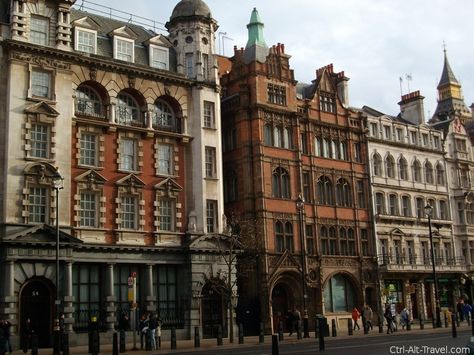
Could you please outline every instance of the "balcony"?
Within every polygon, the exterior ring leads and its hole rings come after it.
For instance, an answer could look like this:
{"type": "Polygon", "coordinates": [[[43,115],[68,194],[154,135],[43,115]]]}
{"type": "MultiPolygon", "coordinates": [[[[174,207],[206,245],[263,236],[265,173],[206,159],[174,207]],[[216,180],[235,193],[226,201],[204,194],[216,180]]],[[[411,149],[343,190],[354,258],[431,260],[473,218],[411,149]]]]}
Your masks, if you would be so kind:
{"type": "Polygon", "coordinates": [[[106,120],[107,118],[107,108],[99,103],[99,102],[80,99],[75,101],[75,115],[79,117],[91,118],[95,119],[106,120]]]}
{"type": "MultiPolygon", "coordinates": [[[[421,256],[408,256],[396,255],[380,254],[378,257],[378,265],[382,271],[413,272],[424,272],[429,273],[433,271],[430,257],[424,258],[421,256]]],[[[463,272],[467,271],[467,266],[463,257],[447,258],[439,257],[435,259],[436,272],[463,272]]]]}
{"type": "Polygon", "coordinates": [[[146,124],[145,113],[139,111],[135,109],[130,109],[129,107],[121,106],[116,106],[115,111],[115,115],[116,123],[122,125],[145,128],[146,124]]]}
{"type": "Polygon", "coordinates": [[[176,133],[181,133],[181,119],[165,113],[161,111],[151,111],[150,113],[152,121],[152,126],[155,130],[171,132],[176,133]]]}

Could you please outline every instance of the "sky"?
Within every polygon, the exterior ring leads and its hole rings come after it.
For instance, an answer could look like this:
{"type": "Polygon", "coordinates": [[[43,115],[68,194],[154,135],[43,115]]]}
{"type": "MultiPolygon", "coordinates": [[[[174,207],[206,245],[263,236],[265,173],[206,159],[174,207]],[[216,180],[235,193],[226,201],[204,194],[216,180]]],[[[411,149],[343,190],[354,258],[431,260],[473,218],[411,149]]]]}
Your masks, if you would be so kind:
{"type": "MultiPolygon", "coordinates": [[[[283,42],[287,54],[291,55],[290,66],[295,71],[295,80],[309,84],[315,77],[315,70],[333,62],[335,72],[343,71],[349,79],[349,102],[354,108],[366,105],[388,114],[396,115],[399,111],[398,103],[402,94],[417,90],[425,97],[424,105],[426,118],[434,113],[436,107],[437,93],[436,88],[442,72],[444,58],[443,49],[446,48],[450,65],[462,86],[465,102],[469,107],[474,101],[474,46],[472,41],[474,32],[474,0],[468,0],[243,0],[205,0],[219,26],[216,36],[216,51],[230,57],[233,53],[233,47],[245,47],[247,40],[247,26],[253,7],[257,8],[264,25],[264,36],[268,47],[283,42]]],[[[92,0],[97,4],[154,20],[163,24],[168,20],[178,0],[92,0]]],[[[85,6],[95,7],[88,3],[84,2],[85,6]]],[[[83,0],[77,0],[79,6],[83,0]]]]}

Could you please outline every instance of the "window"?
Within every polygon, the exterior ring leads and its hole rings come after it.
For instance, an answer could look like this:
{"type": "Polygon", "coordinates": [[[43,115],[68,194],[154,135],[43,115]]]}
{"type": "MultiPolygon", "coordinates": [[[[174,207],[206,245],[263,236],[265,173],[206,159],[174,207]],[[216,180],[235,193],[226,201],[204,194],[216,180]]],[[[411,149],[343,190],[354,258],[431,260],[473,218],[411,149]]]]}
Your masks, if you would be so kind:
{"type": "Polygon", "coordinates": [[[425,179],[426,183],[431,184],[435,183],[434,182],[433,173],[433,167],[431,163],[430,162],[426,162],[425,165],[425,179]]]}
{"type": "Polygon", "coordinates": [[[51,74],[44,71],[32,70],[31,75],[31,92],[32,96],[36,97],[47,98],[51,97],[50,87],[51,89],[51,74]]]}
{"type": "Polygon", "coordinates": [[[158,299],[159,316],[163,319],[177,320],[179,316],[178,301],[179,292],[178,283],[178,270],[176,266],[172,266],[159,265],[157,274],[158,278],[156,294],[158,299]]]}
{"type": "Polygon", "coordinates": [[[439,218],[442,220],[448,220],[449,217],[448,214],[447,202],[444,200],[440,200],[439,203],[439,218]]]}
{"type": "Polygon", "coordinates": [[[332,205],[333,203],[333,189],[331,181],[327,176],[322,176],[318,179],[317,184],[318,203],[321,204],[328,205],[332,205]]]}
{"type": "Polygon", "coordinates": [[[173,231],[174,229],[174,222],[173,224],[174,216],[173,210],[174,208],[174,204],[172,199],[161,198],[159,202],[159,214],[160,212],[159,221],[159,229],[162,231],[173,231]]]}
{"type": "Polygon", "coordinates": [[[291,128],[287,127],[284,127],[283,130],[283,145],[282,147],[286,149],[292,149],[293,147],[292,132],[291,128]]]}
{"type": "Polygon", "coordinates": [[[391,194],[389,195],[388,204],[389,210],[389,214],[393,216],[398,216],[398,200],[397,195],[393,194],[391,194]]]}
{"type": "MultiPolygon", "coordinates": [[[[432,207],[432,214],[431,219],[438,219],[438,214],[436,202],[434,199],[429,199],[426,203],[432,207]]],[[[426,213],[425,216],[426,218],[426,213]]]]}
{"type": "Polygon", "coordinates": [[[98,145],[97,143],[98,139],[97,135],[88,133],[82,133],[80,139],[80,164],[90,166],[97,166],[98,158],[97,160],[98,150],[98,145]]]}
{"type": "Polygon", "coordinates": [[[207,229],[207,233],[213,233],[217,232],[217,201],[213,200],[206,200],[206,209],[207,229]]]}
{"type": "Polygon", "coordinates": [[[421,165],[419,161],[417,160],[415,160],[413,164],[413,178],[415,182],[422,182],[421,177],[421,165]]]}
{"type": "Polygon", "coordinates": [[[394,158],[390,155],[388,155],[385,160],[386,170],[387,177],[392,178],[396,177],[395,176],[395,163],[394,158]]]}
{"type": "Polygon", "coordinates": [[[383,193],[381,193],[379,192],[375,194],[375,204],[376,214],[385,214],[385,204],[384,197],[383,193]]]}
{"type": "Polygon", "coordinates": [[[270,124],[266,124],[264,127],[264,141],[265,145],[272,146],[272,142],[273,142],[272,138],[273,130],[271,125],[270,124]]]}
{"type": "Polygon", "coordinates": [[[282,105],[286,105],[286,88],[283,86],[276,85],[272,84],[268,84],[267,87],[267,92],[268,102],[273,104],[282,105]]]}
{"type": "Polygon", "coordinates": [[[319,100],[320,98],[320,110],[323,111],[333,113],[337,112],[336,111],[336,104],[335,97],[332,95],[329,94],[325,95],[320,95],[319,100]]]}
{"type": "Polygon", "coordinates": [[[31,148],[30,153],[30,157],[46,159],[49,158],[50,125],[40,124],[32,124],[30,132],[30,142],[31,148]]]}
{"type": "Polygon", "coordinates": [[[158,147],[158,174],[171,175],[172,175],[173,171],[173,146],[168,144],[159,144],[158,147]]]}
{"type": "Polygon", "coordinates": [[[130,139],[122,138],[120,141],[120,170],[129,171],[137,171],[137,143],[134,139],[130,139]]]}
{"type": "Polygon", "coordinates": [[[157,100],[155,106],[155,110],[152,117],[153,121],[153,127],[156,129],[160,129],[165,130],[170,129],[172,130],[176,128],[176,120],[174,112],[171,106],[166,102],[162,100],[157,100]]]}
{"type": "Polygon", "coordinates": [[[433,144],[435,149],[440,149],[440,140],[439,136],[434,136],[433,139],[433,144]]]}
{"type": "Polygon", "coordinates": [[[467,224],[472,225],[474,225],[474,202],[467,202],[465,206],[466,218],[467,224]]]}
{"type": "Polygon", "coordinates": [[[389,126],[384,126],[384,130],[385,136],[386,139],[391,140],[391,127],[389,126]]]}
{"type": "Polygon", "coordinates": [[[364,256],[368,256],[370,255],[369,246],[368,229],[362,229],[360,230],[361,242],[361,247],[362,255],[364,256]]]}
{"type": "Polygon", "coordinates": [[[436,183],[439,185],[443,185],[445,184],[444,173],[444,169],[443,167],[439,162],[436,166],[436,183]]]}
{"type": "Polygon", "coordinates": [[[130,95],[122,92],[117,96],[116,113],[116,119],[117,123],[127,125],[138,124],[143,123],[140,120],[140,112],[138,104],[134,98],[130,95]]]}
{"type": "Polygon", "coordinates": [[[75,49],[78,51],[94,54],[96,53],[96,33],[91,31],[76,29],[76,43],[75,49]]]}
{"type": "Polygon", "coordinates": [[[97,227],[97,213],[98,209],[97,202],[97,195],[94,193],[85,191],[80,193],[80,204],[79,219],[80,217],[79,225],[82,227],[90,227],[94,228],[97,227]]]}
{"type": "Polygon", "coordinates": [[[138,225],[137,220],[138,215],[137,213],[138,209],[137,196],[123,196],[121,199],[121,212],[122,228],[134,230],[138,229],[138,225]]]}
{"type": "Polygon", "coordinates": [[[213,147],[205,147],[205,177],[208,178],[215,178],[216,176],[216,149],[213,147]]]}
{"type": "Polygon", "coordinates": [[[320,232],[321,247],[321,251],[322,255],[330,255],[328,231],[327,227],[323,226],[322,225],[320,232]]]}
{"type": "Polygon", "coordinates": [[[223,130],[222,139],[223,152],[227,152],[232,150],[236,148],[237,146],[237,131],[235,127],[230,127],[228,128],[223,130]]]}
{"type": "Polygon", "coordinates": [[[357,142],[355,143],[354,144],[354,160],[357,162],[362,162],[362,156],[361,143],[357,142]]]}
{"type": "Polygon", "coordinates": [[[411,217],[411,204],[410,197],[408,196],[402,196],[402,215],[405,217],[411,217]]]}
{"type": "Polygon", "coordinates": [[[102,276],[101,269],[99,265],[90,264],[74,263],[72,267],[72,294],[74,297],[73,308],[74,306],[74,329],[77,331],[86,331],[91,318],[91,317],[96,316],[100,326],[105,326],[105,317],[103,317],[100,310],[104,308],[101,303],[102,297],[101,291],[103,290],[102,283],[102,276]]]}
{"type": "Polygon", "coordinates": [[[347,231],[347,255],[351,256],[355,256],[356,255],[355,238],[354,230],[351,228],[350,227],[347,231]]]}
{"type": "Polygon", "coordinates": [[[214,102],[204,101],[204,127],[209,128],[215,128],[215,117],[214,102]]]}
{"type": "Polygon", "coordinates": [[[337,203],[339,206],[343,206],[348,207],[352,205],[351,187],[347,180],[343,179],[339,179],[336,184],[336,197],[337,203]]]}
{"type": "Polygon", "coordinates": [[[48,189],[41,187],[31,187],[29,190],[29,223],[46,223],[48,218],[47,210],[48,206],[47,202],[48,198],[48,189]]]}
{"type": "Polygon", "coordinates": [[[236,172],[231,172],[230,175],[225,177],[224,184],[224,198],[225,202],[232,202],[237,200],[237,177],[235,173],[236,172]]]}
{"type": "Polygon", "coordinates": [[[30,43],[41,45],[48,45],[49,39],[49,19],[47,18],[35,16],[31,16],[30,21],[30,43]]]}
{"type": "Polygon", "coordinates": [[[306,155],[307,154],[309,153],[308,148],[308,144],[307,133],[301,133],[300,136],[300,141],[301,153],[306,155]]]}
{"type": "Polygon", "coordinates": [[[93,117],[101,118],[105,118],[105,111],[101,100],[99,95],[90,87],[85,85],[82,85],[77,88],[76,92],[75,107],[75,111],[76,115],[78,114],[93,117]]]}
{"type": "Polygon", "coordinates": [[[337,141],[333,140],[331,142],[330,157],[333,159],[338,159],[338,146],[337,141]]]}
{"type": "Polygon", "coordinates": [[[467,167],[462,167],[458,170],[459,172],[460,186],[465,188],[469,188],[470,186],[469,172],[469,168],[467,167]]]}
{"type": "Polygon", "coordinates": [[[456,146],[456,150],[459,152],[467,152],[466,145],[466,140],[462,139],[455,139],[456,146]]]}
{"type": "Polygon", "coordinates": [[[306,252],[310,255],[311,255],[315,254],[314,243],[313,225],[308,224],[306,225],[305,225],[306,245],[306,252]]]}
{"type": "Polygon", "coordinates": [[[400,128],[396,128],[396,135],[397,141],[402,142],[404,141],[403,136],[403,130],[400,128]]]}
{"type": "Polygon", "coordinates": [[[207,54],[202,54],[202,71],[204,81],[209,79],[209,55],[207,54]]]}
{"type": "Polygon", "coordinates": [[[278,198],[290,198],[290,192],[289,175],[287,171],[280,167],[274,170],[272,176],[272,196],[278,198]]]}
{"type": "Polygon", "coordinates": [[[428,134],[424,133],[423,132],[422,137],[423,146],[426,147],[428,146],[428,134]]]}
{"type": "Polygon", "coordinates": [[[425,215],[424,206],[425,208],[424,199],[420,197],[417,197],[416,200],[416,208],[417,218],[423,218],[427,217],[425,215]]]}
{"type": "Polygon", "coordinates": [[[129,62],[134,62],[134,41],[130,40],[115,38],[115,59],[117,59],[129,62]]]}
{"type": "Polygon", "coordinates": [[[186,53],[185,55],[185,59],[186,77],[189,78],[193,78],[194,76],[194,58],[193,53],[186,53]]]}
{"type": "Polygon", "coordinates": [[[373,172],[374,176],[382,176],[382,160],[379,154],[375,153],[373,157],[373,172]]]}
{"type": "Polygon", "coordinates": [[[324,138],[323,141],[323,157],[328,158],[331,156],[330,141],[328,138],[324,138]]]}
{"type": "Polygon", "coordinates": [[[399,176],[401,180],[408,180],[408,165],[406,160],[402,157],[399,161],[399,176]]]}
{"type": "Polygon", "coordinates": [[[417,144],[417,132],[415,131],[410,131],[410,133],[411,143],[415,145],[417,144]]]}
{"type": "Polygon", "coordinates": [[[364,180],[358,180],[356,181],[357,191],[357,195],[358,207],[361,208],[366,208],[365,185],[364,180]]]}
{"type": "Polygon", "coordinates": [[[311,184],[310,173],[306,171],[304,171],[302,176],[303,190],[303,196],[305,201],[310,202],[312,201],[311,196],[311,184]]]}
{"type": "Polygon", "coordinates": [[[349,280],[342,275],[341,274],[337,274],[327,281],[323,291],[325,303],[325,312],[350,312],[353,308],[355,304],[355,295],[353,287],[349,280]]]}
{"type": "Polygon", "coordinates": [[[151,46],[150,49],[151,51],[150,66],[155,68],[164,70],[168,70],[169,66],[169,52],[168,48],[151,46]]]}
{"type": "Polygon", "coordinates": [[[466,222],[464,207],[464,204],[462,202],[458,202],[457,204],[458,214],[458,220],[460,224],[465,224],[466,222]]]}
{"type": "Polygon", "coordinates": [[[372,137],[377,137],[378,135],[378,128],[377,123],[370,123],[370,133],[372,137]]]}
{"type": "Polygon", "coordinates": [[[340,142],[339,143],[339,159],[347,161],[348,160],[347,147],[347,143],[342,141],[340,142]]]}
{"type": "Polygon", "coordinates": [[[283,252],[286,250],[293,251],[293,227],[291,223],[287,222],[283,223],[278,220],[275,224],[275,232],[276,252],[283,252]]]}
{"type": "Polygon", "coordinates": [[[273,145],[276,147],[283,147],[283,131],[282,127],[278,126],[276,126],[275,128],[274,126],[273,135],[274,136],[273,145]]]}

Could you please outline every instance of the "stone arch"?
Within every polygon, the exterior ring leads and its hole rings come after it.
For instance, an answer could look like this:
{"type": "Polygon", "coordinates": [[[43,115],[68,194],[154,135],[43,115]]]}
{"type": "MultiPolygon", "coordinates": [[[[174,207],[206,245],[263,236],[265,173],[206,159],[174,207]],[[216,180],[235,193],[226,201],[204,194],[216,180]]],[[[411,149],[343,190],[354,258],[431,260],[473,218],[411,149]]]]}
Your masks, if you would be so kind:
{"type": "Polygon", "coordinates": [[[323,283],[323,300],[325,313],[349,313],[353,307],[358,305],[362,302],[361,297],[362,292],[356,279],[350,272],[342,270],[338,270],[327,275],[323,283]],[[339,287],[338,288],[334,287],[336,283],[339,287]],[[340,303],[341,298],[343,302],[340,303]],[[336,302],[336,300],[340,301],[336,302]]]}

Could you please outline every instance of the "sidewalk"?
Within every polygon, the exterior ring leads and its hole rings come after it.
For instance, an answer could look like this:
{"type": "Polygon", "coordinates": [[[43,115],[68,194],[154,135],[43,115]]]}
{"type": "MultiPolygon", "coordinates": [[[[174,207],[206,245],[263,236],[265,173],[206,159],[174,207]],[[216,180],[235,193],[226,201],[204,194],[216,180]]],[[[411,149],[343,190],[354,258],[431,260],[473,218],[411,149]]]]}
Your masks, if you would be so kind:
{"type": "MultiPolygon", "coordinates": [[[[163,353],[187,353],[200,351],[218,347],[216,339],[201,339],[201,348],[194,348],[194,339],[190,340],[178,340],[176,350],[171,350],[171,345],[169,340],[163,341],[161,349],[152,351],[136,350],[131,350],[134,344],[128,343],[126,348],[127,352],[121,354],[145,355],[153,355],[163,353]]],[[[337,329],[337,337],[324,337],[329,343],[338,339],[372,337],[386,336],[386,326],[383,330],[383,333],[379,333],[378,325],[373,327],[375,328],[366,335],[363,334],[363,330],[354,331],[353,335],[349,337],[347,329],[337,329]]],[[[451,334],[451,323],[446,329],[443,322],[443,327],[433,329],[431,322],[426,324],[423,330],[421,330],[419,324],[413,324],[410,331],[399,329],[389,336],[400,336],[408,332],[421,334],[426,332],[447,333],[451,334]]],[[[229,343],[228,338],[223,339],[222,349],[254,346],[259,344],[259,336],[246,336],[243,344],[238,344],[238,337],[234,337],[234,343],[229,343]]],[[[283,343],[309,342],[316,341],[313,330],[310,334],[310,338],[297,340],[296,334],[289,336],[285,333],[283,343]]],[[[70,354],[83,355],[88,354],[88,346],[70,347],[70,354]]],[[[101,350],[100,354],[112,354],[112,344],[101,344],[101,350]]],[[[266,335],[264,345],[266,348],[271,349],[272,338],[271,335],[266,335]]],[[[38,355],[52,355],[52,349],[40,349],[38,355]]],[[[464,321],[458,329],[460,331],[466,331],[471,329],[470,325],[468,326],[464,321]]],[[[13,351],[13,355],[19,355],[23,354],[22,350],[13,351]]],[[[139,338],[138,340],[138,348],[140,347],[139,338]]]]}

